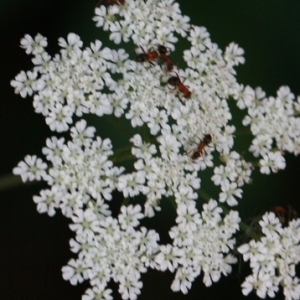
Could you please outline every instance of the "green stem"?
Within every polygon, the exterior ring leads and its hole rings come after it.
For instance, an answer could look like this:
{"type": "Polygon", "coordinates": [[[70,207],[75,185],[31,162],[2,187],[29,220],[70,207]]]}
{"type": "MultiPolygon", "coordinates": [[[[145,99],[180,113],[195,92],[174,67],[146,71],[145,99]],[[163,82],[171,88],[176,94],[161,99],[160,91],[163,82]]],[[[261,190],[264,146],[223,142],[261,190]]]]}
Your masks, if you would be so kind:
{"type": "Polygon", "coordinates": [[[176,211],[177,209],[177,205],[174,197],[169,197],[168,199],[171,204],[172,208],[176,211]]]}
{"type": "Polygon", "coordinates": [[[131,138],[132,136],[120,123],[118,119],[118,118],[115,117],[110,115],[105,115],[106,119],[122,132],[124,134],[128,137],[131,138]]]}
{"type": "Polygon", "coordinates": [[[199,196],[203,198],[204,200],[208,201],[213,198],[207,193],[201,189],[200,188],[197,192],[199,196]]]}
{"type": "Polygon", "coordinates": [[[254,168],[259,168],[260,166],[260,165],[259,161],[252,161],[250,162],[254,168]]]}
{"type": "Polygon", "coordinates": [[[241,221],[239,224],[240,227],[246,234],[247,235],[256,241],[260,240],[261,236],[256,232],[252,229],[252,227],[247,225],[243,222],[241,221]]]}
{"type": "MultiPolygon", "coordinates": [[[[0,191],[4,191],[10,189],[22,186],[24,184],[20,176],[17,176],[11,173],[12,174],[3,175],[5,176],[0,177],[0,191]]],[[[31,181],[33,182],[27,182],[30,184],[34,184],[38,182],[36,181],[31,181]]]]}
{"type": "Polygon", "coordinates": [[[252,133],[250,129],[248,128],[242,128],[244,129],[239,129],[234,132],[234,134],[235,136],[240,135],[252,135],[252,133]]]}
{"type": "Polygon", "coordinates": [[[135,156],[131,154],[131,150],[132,146],[126,146],[126,147],[119,149],[115,150],[113,155],[110,159],[112,162],[117,163],[123,162],[125,161],[137,159],[136,158],[135,156]]]}

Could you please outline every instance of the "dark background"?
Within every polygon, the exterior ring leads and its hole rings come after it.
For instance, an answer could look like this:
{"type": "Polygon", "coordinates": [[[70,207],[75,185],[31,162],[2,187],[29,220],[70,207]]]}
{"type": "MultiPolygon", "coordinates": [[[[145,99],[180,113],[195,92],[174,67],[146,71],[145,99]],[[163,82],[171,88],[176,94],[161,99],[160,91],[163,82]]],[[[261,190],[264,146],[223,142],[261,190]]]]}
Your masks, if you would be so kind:
{"type": "MultiPolygon", "coordinates": [[[[28,70],[32,67],[31,60],[19,46],[20,39],[27,33],[33,36],[38,32],[48,38],[48,51],[52,54],[58,51],[57,41],[58,37],[66,37],[69,32],[75,32],[81,36],[86,47],[94,39],[107,40],[107,36],[95,27],[92,20],[94,5],[94,1],[80,0],[67,1],[51,0],[2,0],[0,4],[0,20],[1,28],[0,39],[0,74],[1,78],[0,123],[1,140],[0,145],[0,176],[6,176],[26,154],[35,154],[39,155],[47,137],[52,135],[46,125],[42,116],[34,113],[31,99],[15,95],[9,83],[20,70],[28,70]]],[[[186,1],[180,0],[182,12],[190,16],[193,23],[207,28],[213,39],[223,50],[232,40],[245,49],[246,64],[238,68],[238,81],[253,87],[260,86],[270,95],[274,95],[280,86],[287,84],[295,95],[300,94],[300,20],[299,16],[300,4],[299,0],[252,0],[186,1]]],[[[68,220],[58,214],[53,218],[38,214],[31,197],[38,193],[42,185],[18,186],[0,191],[0,300],[66,299],[79,300],[88,285],[79,285],[74,287],[62,279],[61,269],[72,256],[69,247],[68,240],[72,235],[68,227],[68,220]]],[[[299,211],[300,159],[286,154],[287,170],[271,176],[254,176],[254,183],[245,188],[243,201],[240,206],[241,216],[248,216],[262,213],[273,205],[290,204],[299,211]]],[[[144,288],[139,299],[204,299],[243,299],[240,289],[240,284],[244,279],[235,272],[227,278],[223,278],[210,288],[204,288],[201,275],[194,283],[191,292],[186,296],[171,292],[170,287],[174,274],[164,274],[152,271],[143,275],[144,288]]],[[[251,294],[247,299],[258,299],[255,295],[251,294]]],[[[114,299],[119,299],[118,293],[114,293],[114,299]]],[[[276,299],[284,299],[281,293],[276,299]]]]}

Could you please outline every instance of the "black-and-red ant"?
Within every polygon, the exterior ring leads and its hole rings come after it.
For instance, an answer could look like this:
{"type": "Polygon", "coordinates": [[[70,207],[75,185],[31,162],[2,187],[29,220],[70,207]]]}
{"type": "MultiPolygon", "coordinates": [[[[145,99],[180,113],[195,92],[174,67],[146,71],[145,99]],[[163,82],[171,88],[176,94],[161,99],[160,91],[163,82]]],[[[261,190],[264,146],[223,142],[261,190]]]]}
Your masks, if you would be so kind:
{"type": "Polygon", "coordinates": [[[183,84],[180,79],[179,75],[176,72],[176,76],[173,76],[168,79],[168,84],[173,85],[171,86],[177,87],[180,92],[183,93],[184,97],[186,98],[190,98],[191,94],[191,92],[188,88],[188,87],[183,84]]]}
{"type": "Polygon", "coordinates": [[[168,48],[162,45],[158,45],[158,51],[162,60],[163,61],[165,66],[165,70],[169,72],[173,70],[174,66],[171,59],[169,55],[167,55],[168,51],[168,48]]]}
{"type": "Polygon", "coordinates": [[[137,55],[136,60],[138,62],[142,63],[147,61],[148,62],[152,65],[154,65],[153,62],[155,59],[156,61],[159,55],[157,51],[152,48],[151,47],[147,53],[142,46],[139,47],[142,49],[143,53],[137,55]]]}

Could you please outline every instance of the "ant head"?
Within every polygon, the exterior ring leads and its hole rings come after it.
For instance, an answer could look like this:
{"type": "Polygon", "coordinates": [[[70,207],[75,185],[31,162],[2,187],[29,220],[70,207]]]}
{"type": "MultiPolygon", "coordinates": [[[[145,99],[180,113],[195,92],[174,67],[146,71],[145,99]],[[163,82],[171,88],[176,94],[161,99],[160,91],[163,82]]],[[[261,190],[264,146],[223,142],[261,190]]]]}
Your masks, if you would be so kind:
{"type": "Polygon", "coordinates": [[[212,141],[212,136],[209,134],[205,134],[201,139],[197,134],[196,139],[197,141],[194,140],[194,145],[195,143],[200,144],[202,143],[205,144],[206,146],[210,146],[209,145],[212,141]]]}
{"type": "Polygon", "coordinates": [[[203,142],[207,145],[211,143],[212,141],[212,136],[210,134],[206,134],[203,139],[203,142]]]}
{"type": "Polygon", "coordinates": [[[164,46],[159,44],[157,47],[158,50],[160,54],[167,54],[167,51],[168,53],[170,49],[164,46]]]}
{"type": "Polygon", "coordinates": [[[139,62],[146,62],[148,59],[148,57],[146,53],[142,53],[138,55],[137,54],[136,61],[139,62]]]}
{"type": "Polygon", "coordinates": [[[165,67],[167,72],[169,72],[173,70],[174,66],[173,64],[169,64],[165,67]]]}
{"type": "Polygon", "coordinates": [[[177,76],[173,76],[168,79],[168,84],[173,85],[171,86],[176,86],[181,82],[179,77],[177,76]]]}

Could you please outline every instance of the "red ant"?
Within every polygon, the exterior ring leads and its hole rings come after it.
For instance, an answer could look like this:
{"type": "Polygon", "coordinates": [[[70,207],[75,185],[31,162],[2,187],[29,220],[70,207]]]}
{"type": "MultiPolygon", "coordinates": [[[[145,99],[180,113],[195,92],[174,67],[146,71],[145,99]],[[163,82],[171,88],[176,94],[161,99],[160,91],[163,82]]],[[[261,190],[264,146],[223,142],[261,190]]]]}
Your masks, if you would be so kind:
{"type": "Polygon", "coordinates": [[[193,161],[194,160],[198,159],[201,155],[202,156],[204,152],[206,153],[205,149],[204,148],[209,145],[212,141],[212,136],[210,134],[206,134],[203,139],[197,147],[197,151],[196,149],[191,157],[193,161]]]}
{"type": "Polygon", "coordinates": [[[164,63],[167,71],[169,72],[173,70],[174,66],[170,57],[170,56],[167,55],[168,49],[168,48],[162,45],[158,45],[158,50],[160,54],[160,56],[164,63]]]}
{"type": "Polygon", "coordinates": [[[296,210],[289,205],[288,204],[288,208],[286,209],[280,206],[276,206],[272,208],[272,213],[273,211],[281,223],[285,226],[288,226],[289,222],[290,221],[297,218],[298,216],[298,214],[296,210]]]}
{"type": "Polygon", "coordinates": [[[182,92],[183,93],[185,98],[190,98],[191,94],[191,92],[188,88],[188,87],[183,84],[180,79],[179,75],[176,72],[176,76],[170,77],[168,80],[168,84],[169,84],[178,88],[180,92],[182,92]]]}
{"type": "Polygon", "coordinates": [[[154,48],[150,48],[148,52],[145,52],[145,51],[141,45],[140,47],[142,50],[144,52],[138,55],[137,54],[136,61],[139,62],[144,62],[148,61],[151,65],[154,65],[152,61],[156,60],[158,57],[158,52],[154,50],[152,49],[154,48]]]}
{"type": "Polygon", "coordinates": [[[117,5],[124,5],[125,1],[126,0],[98,0],[96,4],[96,8],[97,7],[103,4],[110,5],[116,4],[117,5]]]}

